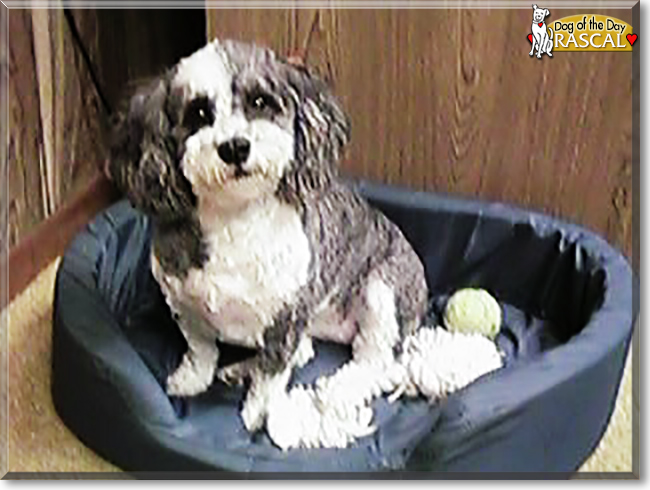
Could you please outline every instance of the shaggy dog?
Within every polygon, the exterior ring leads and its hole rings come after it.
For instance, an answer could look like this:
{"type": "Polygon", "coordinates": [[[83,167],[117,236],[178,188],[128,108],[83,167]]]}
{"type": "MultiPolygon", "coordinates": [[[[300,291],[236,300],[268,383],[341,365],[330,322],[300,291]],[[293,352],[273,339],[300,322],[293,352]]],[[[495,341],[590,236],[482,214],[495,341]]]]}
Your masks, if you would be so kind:
{"type": "Polygon", "coordinates": [[[270,399],[286,391],[292,369],[311,358],[311,337],[351,344],[355,362],[392,362],[402,338],[418,329],[426,310],[427,292],[422,263],[397,227],[347,187],[337,177],[337,162],[349,137],[348,120],[324,83],[305,69],[279,59],[269,50],[241,43],[214,41],[181,62],[134,96],[116,124],[109,166],[110,175],[136,208],[149,215],[152,223],[152,271],[189,346],[178,368],[166,379],[168,395],[191,396],[207,390],[215,378],[219,353],[216,340],[258,349],[257,356],[219,371],[218,376],[229,382],[250,381],[242,412],[243,422],[250,432],[264,425],[270,399]]]}

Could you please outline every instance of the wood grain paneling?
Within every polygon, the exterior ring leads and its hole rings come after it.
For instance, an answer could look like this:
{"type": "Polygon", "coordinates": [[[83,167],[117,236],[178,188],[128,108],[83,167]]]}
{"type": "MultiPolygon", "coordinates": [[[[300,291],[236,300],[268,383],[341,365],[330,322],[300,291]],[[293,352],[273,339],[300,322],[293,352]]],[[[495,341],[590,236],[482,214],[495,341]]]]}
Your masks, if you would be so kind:
{"type": "Polygon", "coordinates": [[[10,106],[8,162],[9,172],[9,245],[14,246],[21,237],[62,205],[66,199],[85,186],[96,172],[98,163],[103,153],[99,135],[99,123],[96,94],[72,44],[61,10],[10,10],[9,15],[9,102],[10,106]]]}
{"type": "MultiPolygon", "coordinates": [[[[106,158],[104,134],[111,111],[131,81],[155,75],[205,43],[205,13],[201,10],[184,11],[172,10],[73,10],[69,19],[62,9],[17,9],[3,12],[6,17],[9,42],[0,62],[3,72],[8,71],[8,87],[2,86],[2,104],[8,104],[8,137],[6,147],[2,146],[2,188],[0,220],[0,245],[4,253],[7,243],[10,248],[9,263],[0,260],[0,277],[4,279],[9,270],[8,292],[10,299],[33,279],[40,269],[61,253],[74,234],[97,212],[117,197],[112,185],[98,174],[106,158]]],[[[8,297],[1,297],[1,310],[8,297]]]]}
{"type": "MultiPolygon", "coordinates": [[[[269,46],[285,56],[303,50],[306,61],[332,82],[352,120],[352,142],[342,166],[345,173],[413,187],[508,202],[572,220],[595,229],[631,256],[632,53],[563,52],[542,60],[528,57],[531,10],[477,9],[439,10],[303,10],[243,11],[217,10],[208,12],[208,36],[252,41],[269,46]]],[[[631,10],[592,10],[588,12],[607,14],[631,23],[631,10]]],[[[584,12],[578,9],[554,10],[551,19],[584,12]]]]}
{"type": "Polygon", "coordinates": [[[62,9],[17,9],[9,11],[9,140],[7,160],[9,183],[8,209],[8,246],[14,246],[39,223],[59,209],[74,195],[87,186],[106,158],[104,131],[109,114],[101,99],[102,93],[109,107],[115,108],[129,83],[154,75],[205,43],[205,13],[201,10],[101,10],[79,9],[72,12],[81,43],[89,54],[96,76],[94,81],[62,9]]]}
{"type": "Polygon", "coordinates": [[[28,229],[46,217],[46,206],[41,184],[39,167],[41,155],[40,109],[38,102],[38,85],[34,82],[37,78],[34,53],[30,10],[14,10],[9,12],[9,36],[11,40],[9,44],[9,140],[7,152],[8,180],[8,238],[10,246],[17,242],[20,229],[28,229]]]}
{"type": "MultiPolygon", "coordinates": [[[[6,259],[6,254],[8,247],[8,208],[7,204],[8,196],[8,172],[7,159],[9,136],[8,114],[9,108],[9,87],[8,83],[9,79],[9,47],[7,42],[5,42],[8,38],[8,10],[4,5],[0,7],[0,133],[6,136],[0,139],[0,263],[6,259]]],[[[0,297],[6,289],[4,283],[6,277],[0,276],[0,297]]]]}

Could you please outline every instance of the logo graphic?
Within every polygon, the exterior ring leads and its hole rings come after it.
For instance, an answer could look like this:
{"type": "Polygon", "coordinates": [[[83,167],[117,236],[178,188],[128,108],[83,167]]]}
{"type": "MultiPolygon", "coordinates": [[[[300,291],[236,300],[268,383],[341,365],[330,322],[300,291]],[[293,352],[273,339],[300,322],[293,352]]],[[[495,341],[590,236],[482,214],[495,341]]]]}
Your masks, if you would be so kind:
{"type": "Polygon", "coordinates": [[[548,9],[537,8],[537,5],[532,5],[533,11],[532,34],[529,34],[529,41],[533,44],[529,55],[533,57],[536,47],[537,49],[537,58],[541,59],[543,53],[550,57],[554,56],[550,53],[554,47],[553,42],[553,31],[547,27],[544,20],[550,13],[548,9]]]}
{"type": "Polygon", "coordinates": [[[633,45],[638,41],[638,35],[632,33],[632,26],[623,21],[609,16],[590,14],[569,16],[553,21],[545,20],[550,14],[549,9],[542,9],[533,4],[533,20],[531,28],[532,33],[527,36],[532,46],[529,55],[533,56],[536,52],[538,60],[545,54],[552,58],[551,50],[555,53],[565,51],[612,51],[631,52],[633,45]]]}

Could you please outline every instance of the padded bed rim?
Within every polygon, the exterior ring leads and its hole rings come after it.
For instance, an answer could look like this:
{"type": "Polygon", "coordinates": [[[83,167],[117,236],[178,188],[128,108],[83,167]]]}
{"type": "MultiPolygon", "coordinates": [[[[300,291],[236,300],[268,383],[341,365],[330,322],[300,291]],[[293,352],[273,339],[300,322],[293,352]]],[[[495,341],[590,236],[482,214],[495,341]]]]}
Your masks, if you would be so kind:
{"type": "MultiPolygon", "coordinates": [[[[564,344],[535,359],[528,359],[515,369],[504,369],[491,374],[451,396],[447,404],[455,408],[438,421],[436,430],[449,429],[471,423],[473,427],[492,424],[498,415],[514,411],[539,397],[548,390],[569,382],[573,374],[590,370],[598,360],[608,356],[621,345],[628,346],[638,309],[633,275],[627,261],[604,240],[585,228],[549,217],[501,204],[446,197],[361,181],[354,184],[370,200],[378,199],[391,204],[424,210],[435,208],[457,213],[479,214],[500,219],[507,219],[514,223],[533,223],[539,220],[551,231],[558,227],[571,233],[571,239],[579,243],[590,253],[597,257],[605,275],[606,283],[616,282],[620,287],[608,288],[600,310],[593,316],[581,333],[564,344]],[[524,381],[540,368],[546,372],[543,383],[533,384],[524,381]],[[491,403],[496,388],[502,396],[491,403]],[[506,388],[513,385],[519,387],[516,393],[506,388]],[[629,305],[627,298],[634,298],[629,305]]],[[[143,426],[150,429],[152,437],[157,437],[160,429],[174,437],[174,418],[162,389],[160,399],[152,400],[146,410],[147,420],[140,418],[143,426]],[[153,423],[150,417],[158,421],[153,423]]],[[[113,222],[106,228],[88,227],[73,243],[70,249],[77,258],[96,264],[101,247],[94,247],[95,254],[88,254],[88,248],[83,246],[83,240],[103,241],[121,222],[113,222]]],[[[120,394],[127,406],[140,397],[140,383],[151,382],[144,379],[131,379],[129,370],[120,371],[120,363],[111,358],[104,361],[112,379],[118,379],[124,391],[120,394]]],[[[67,333],[76,337],[74,341],[83,346],[85,340],[74,333],[88,331],[82,325],[85,319],[64,304],[55,310],[56,323],[76,328],[66,327],[67,333]]],[[[81,277],[78,267],[71,267],[69,251],[61,264],[57,279],[57,291],[68,281],[91,285],[96,271],[87,270],[87,277],[81,277]]],[[[116,321],[102,304],[96,304],[112,333],[121,331],[116,321]]],[[[131,349],[124,336],[120,335],[113,345],[126,350],[131,349]]],[[[535,223],[535,228],[539,230],[539,224],[535,223]]],[[[293,471],[285,468],[279,471],[293,471]]],[[[388,462],[392,467],[396,462],[388,462]]]]}

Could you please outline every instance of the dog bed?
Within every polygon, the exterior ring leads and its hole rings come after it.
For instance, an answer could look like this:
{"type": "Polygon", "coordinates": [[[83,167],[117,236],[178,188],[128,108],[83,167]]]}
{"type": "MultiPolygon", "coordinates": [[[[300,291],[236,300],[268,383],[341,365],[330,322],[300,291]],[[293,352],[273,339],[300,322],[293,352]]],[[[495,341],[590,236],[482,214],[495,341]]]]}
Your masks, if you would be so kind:
{"type": "MultiPolygon", "coordinates": [[[[399,225],[424,262],[431,294],[430,322],[437,325],[447,297],[462,286],[487,288],[500,302],[505,315],[497,343],[505,356],[504,367],[485,376],[433,405],[423,399],[375,400],[373,407],[377,431],[344,449],[295,449],[283,451],[273,445],[264,431],[251,436],[244,428],[238,411],[245,391],[215,382],[208,392],[188,400],[166,396],[163,382],[180,360],[186,345],[149,270],[150,231],[148,220],[123,200],[102,213],[69,245],[58,270],[54,303],[52,393],[56,410],[67,426],[89,447],[124,470],[135,472],[210,472],[185,475],[220,475],[252,477],[294,473],[320,475],[331,472],[373,476],[386,471],[414,471],[417,478],[436,477],[436,472],[573,472],[597,445],[612,412],[637,311],[631,270],[625,259],[598,236],[582,228],[541,215],[498,204],[470,201],[357,181],[357,189],[399,225]]],[[[297,373],[294,382],[308,383],[349,359],[349,348],[329,343],[315,343],[316,358],[297,373]]],[[[243,349],[222,345],[222,365],[250,354],[243,349]]]]}

